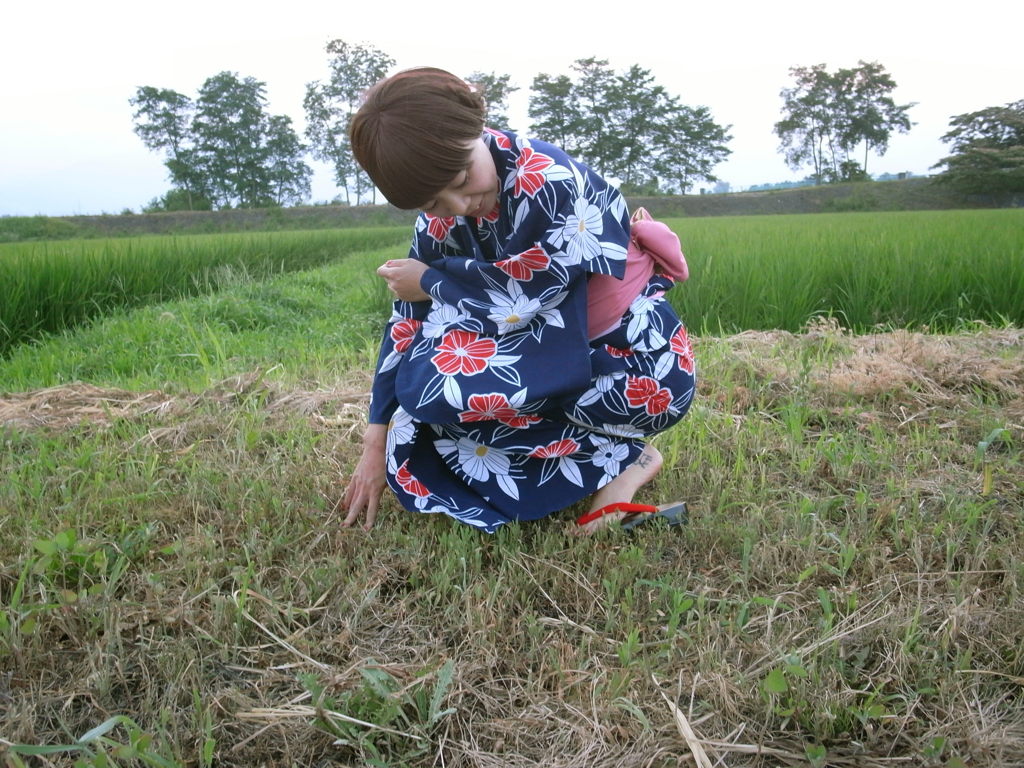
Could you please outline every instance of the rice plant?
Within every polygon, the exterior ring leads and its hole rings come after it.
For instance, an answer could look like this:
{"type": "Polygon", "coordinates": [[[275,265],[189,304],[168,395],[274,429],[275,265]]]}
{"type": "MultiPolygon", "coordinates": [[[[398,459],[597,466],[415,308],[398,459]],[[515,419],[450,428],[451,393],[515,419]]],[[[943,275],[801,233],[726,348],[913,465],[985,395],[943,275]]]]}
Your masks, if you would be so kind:
{"type": "Polygon", "coordinates": [[[240,279],[261,279],[271,274],[305,269],[344,257],[352,252],[389,246],[409,239],[407,228],[393,228],[247,234],[202,235],[182,237],[151,237],[130,239],[80,240],[0,245],[0,358],[6,355],[15,345],[70,328],[110,311],[190,295],[210,292],[240,279]]]}
{"type": "Polygon", "coordinates": [[[863,332],[878,326],[951,330],[965,321],[981,321],[990,325],[1024,324],[1024,212],[1016,210],[977,210],[678,219],[668,222],[679,235],[690,266],[691,279],[669,295],[690,327],[727,332],[755,329],[800,330],[816,315],[835,316],[842,326],[863,332]]]}

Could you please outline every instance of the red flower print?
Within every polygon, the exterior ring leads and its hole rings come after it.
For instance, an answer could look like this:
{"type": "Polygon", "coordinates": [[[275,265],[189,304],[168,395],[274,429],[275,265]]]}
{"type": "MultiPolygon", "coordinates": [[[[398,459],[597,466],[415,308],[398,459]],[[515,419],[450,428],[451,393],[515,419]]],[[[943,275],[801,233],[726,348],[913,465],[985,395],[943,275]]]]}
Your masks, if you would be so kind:
{"type": "Polygon", "coordinates": [[[530,425],[542,421],[541,417],[531,414],[520,414],[511,418],[505,419],[500,419],[501,423],[511,427],[519,429],[526,428],[530,425]]]}
{"type": "Polygon", "coordinates": [[[460,422],[491,421],[495,420],[507,426],[515,428],[525,428],[531,424],[541,421],[540,417],[530,414],[521,414],[508,400],[504,394],[495,393],[481,395],[477,394],[469,396],[468,403],[468,410],[459,413],[460,422]]]}
{"type": "Polygon", "coordinates": [[[635,377],[631,376],[628,379],[625,393],[627,400],[632,407],[644,406],[648,415],[652,416],[665,412],[671,403],[671,393],[668,389],[660,387],[658,381],[649,377],[635,377]]]}
{"type": "Polygon", "coordinates": [[[455,223],[455,217],[447,217],[441,218],[433,216],[429,214],[425,214],[428,221],[428,233],[436,242],[444,242],[455,223]]]}
{"type": "Polygon", "coordinates": [[[416,333],[422,324],[421,321],[414,319],[404,319],[395,323],[391,328],[390,335],[395,344],[395,352],[404,353],[411,344],[416,333]]]}
{"type": "Polygon", "coordinates": [[[504,422],[518,415],[518,411],[509,402],[505,395],[497,393],[483,395],[475,394],[470,396],[468,400],[468,410],[459,414],[460,422],[490,421],[495,420],[504,422]]]}
{"type": "Polygon", "coordinates": [[[485,127],[485,131],[494,137],[494,139],[500,149],[511,150],[511,142],[507,136],[493,129],[485,127]]]}
{"type": "Polygon", "coordinates": [[[484,370],[487,366],[487,361],[497,353],[497,342],[489,338],[480,338],[476,332],[460,330],[453,330],[446,333],[437,348],[439,352],[430,359],[440,373],[447,375],[461,374],[466,375],[474,375],[484,370]]]}
{"type": "Polygon", "coordinates": [[[605,348],[608,354],[613,357],[620,358],[628,357],[634,355],[634,351],[628,348],[624,349],[617,348],[609,345],[605,345],[605,348]]]}
{"type": "Polygon", "coordinates": [[[514,186],[514,195],[518,196],[525,192],[532,199],[544,184],[546,179],[543,171],[554,164],[554,160],[550,157],[526,147],[517,160],[516,167],[516,174],[514,186]]]}
{"type": "Polygon", "coordinates": [[[415,496],[423,498],[430,495],[430,491],[410,473],[407,467],[408,461],[407,459],[399,468],[396,474],[396,480],[401,487],[408,493],[415,496]]]}
{"type": "Polygon", "coordinates": [[[580,450],[580,445],[575,441],[571,439],[563,439],[558,441],[554,441],[545,446],[541,446],[534,449],[529,455],[535,458],[552,458],[568,456],[580,450]]]}
{"type": "Polygon", "coordinates": [[[550,265],[550,259],[546,253],[540,246],[536,245],[528,250],[495,263],[497,267],[513,278],[520,281],[531,281],[534,271],[545,269],[550,265]]]}
{"type": "Polygon", "coordinates": [[[677,356],[677,360],[679,368],[692,375],[694,372],[694,355],[691,343],[688,337],[685,327],[681,326],[671,339],[670,344],[670,348],[677,356]]]}

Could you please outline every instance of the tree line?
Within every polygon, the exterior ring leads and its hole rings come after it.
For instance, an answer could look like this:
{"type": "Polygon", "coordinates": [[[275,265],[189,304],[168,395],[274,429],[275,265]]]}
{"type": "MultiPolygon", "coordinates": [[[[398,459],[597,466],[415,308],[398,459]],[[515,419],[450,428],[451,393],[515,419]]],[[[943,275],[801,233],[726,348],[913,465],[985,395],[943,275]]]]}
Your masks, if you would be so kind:
{"type": "MultiPolygon", "coordinates": [[[[395,59],[374,47],[333,40],[327,43],[328,73],[324,80],[307,83],[303,106],[307,125],[303,142],[287,116],[268,114],[264,83],[224,71],[206,80],[194,99],[170,89],[141,86],[131,100],[134,129],[148,148],[163,153],[172,189],[149,206],[159,210],[281,206],[308,200],[312,172],[304,157],[309,155],[332,166],[341,201],[351,205],[376,200],[373,185],[353,159],[346,130],[365,90],[393,70],[395,59]]],[[[574,61],[570,74],[538,74],[532,80],[528,105],[529,135],[556,144],[603,175],[617,180],[626,194],[684,194],[700,181],[715,182],[714,168],[729,155],[730,126],[717,124],[707,106],[689,106],[656,82],[654,75],[637,64],[617,73],[606,60],[593,57],[574,61]]],[[[857,67],[828,72],[824,65],[791,68],[792,85],[781,91],[783,117],[774,127],[787,163],[794,169],[810,167],[816,183],[866,179],[869,152],[884,156],[891,134],[911,129],[908,113],[914,104],[896,104],[891,95],[897,83],[878,62],[860,62],[857,67]]],[[[956,151],[944,175],[976,179],[978,168],[996,166],[1020,182],[1021,130],[995,139],[1019,148],[1006,154],[1002,148],[977,144],[991,139],[990,121],[1004,119],[1014,104],[995,114],[954,116],[948,140],[956,151]],[[1005,162],[1017,163],[1016,177],[1005,171],[1005,162]],[[958,158],[969,150],[973,159],[968,163],[958,158]]],[[[472,72],[464,78],[480,89],[488,105],[488,126],[518,131],[508,118],[508,97],[518,89],[504,73],[472,72]]]]}
{"type": "MultiPolygon", "coordinates": [[[[346,129],[359,104],[363,93],[392,70],[395,60],[378,48],[333,40],[327,43],[328,78],[307,84],[303,105],[306,121],[305,144],[285,117],[266,115],[265,83],[224,71],[206,81],[195,99],[169,89],[141,86],[132,99],[134,129],[149,149],[164,153],[172,189],[150,207],[163,210],[283,205],[301,202],[308,195],[311,170],[302,158],[307,154],[331,165],[342,202],[353,204],[375,199],[372,182],[353,159],[346,129]]],[[[573,76],[540,74],[534,78],[529,103],[530,135],[561,147],[602,174],[618,180],[626,194],[686,193],[698,180],[714,181],[713,168],[730,154],[728,126],[717,124],[706,106],[689,107],[655,81],[653,74],[637,65],[616,73],[605,59],[586,58],[572,64],[573,76]]],[[[513,130],[508,117],[508,97],[518,89],[504,73],[471,72],[464,78],[480,90],[488,106],[487,124],[492,128],[513,130]]]]}

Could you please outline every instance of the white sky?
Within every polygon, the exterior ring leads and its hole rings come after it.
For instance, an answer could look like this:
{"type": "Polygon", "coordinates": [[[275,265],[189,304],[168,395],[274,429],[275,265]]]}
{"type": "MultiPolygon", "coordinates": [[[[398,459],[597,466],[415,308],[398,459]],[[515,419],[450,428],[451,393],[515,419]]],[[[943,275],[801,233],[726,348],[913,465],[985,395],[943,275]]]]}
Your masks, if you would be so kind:
{"type": "MultiPolygon", "coordinates": [[[[801,178],[810,171],[789,171],[771,129],[780,116],[779,90],[791,84],[787,68],[824,63],[831,69],[853,66],[860,60],[881,62],[897,83],[896,103],[918,102],[909,115],[916,124],[908,135],[894,135],[885,158],[870,157],[869,173],[909,171],[922,174],[947,153],[938,138],[948,130],[948,117],[1024,98],[1024,60],[1019,51],[1024,7],[1018,0],[992,0],[983,4],[908,3],[904,0],[865,0],[853,4],[798,0],[782,4],[748,0],[701,4],[656,0],[605,5],[616,10],[600,12],[598,0],[522,0],[508,3],[416,4],[401,0],[311,2],[183,0],[167,3],[51,0],[47,3],[9,2],[0,29],[0,215],[65,215],[136,210],[169,188],[161,155],[147,151],[132,130],[130,98],[141,85],[170,88],[194,97],[205,79],[227,69],[265,82],[269,113],[290,115],[299,131],[304,127],[302,100],[306,83],[327,77],[326,41],[336,38],[378,46],[397,60],[397,68],[432,64],[464,76],[475,70],[510,74],[521,90],[513,96],[511,114],[514,126],[524,131],[529,84],[537,73],[569,74],[573,60],[591,56],[606,58],[617,72],[635,63],[652,71],[657,82],[690,106],[707,105],[717,123],[732,125],[732,154],[715,172],[736,191],[754,184],[801,178]]],[[[314,162],[313,201],[329,200],[337,194],[327,167],[314,162]]]]}

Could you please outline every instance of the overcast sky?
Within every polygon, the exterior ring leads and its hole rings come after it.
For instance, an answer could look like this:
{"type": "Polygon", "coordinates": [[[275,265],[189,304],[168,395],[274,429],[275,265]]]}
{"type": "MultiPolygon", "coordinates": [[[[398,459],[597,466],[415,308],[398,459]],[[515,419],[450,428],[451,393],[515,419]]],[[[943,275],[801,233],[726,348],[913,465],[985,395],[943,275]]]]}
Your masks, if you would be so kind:
{"type": "MultiPolygon", "coordinates": [[[[569,74],[573,60],[591,56],[606,58],[617,71],[636,64],[651,70],[657,82],[690,106],[707,105],[717,123],[732,125],[732,155],[715,170],[735,191],[755,184],[801,178],[809,172],[788,170],[771,129],[780,116],[780,89],[790,84],[789,67],[825,63],[830,70],[857,65],[858,60],[879,61],[897,82],[897,103],[918,102],[909,115],[916,124],[907,136],[895,135],[884,158],[869,157],[869,173],[908,171],[924,175],[947,152],[938,138],[948,130],[948,117],[1024,98],[1024,58],[1019,54],[1024,4],[1016,0],[957,5],[871,0],[851,4],[804,0],[779,4],[745,0],[721,3],[647,2],[606,3],[551,0],[500,3],[312,2],[301,0],[274,3],[179,0],[168,3],[52,1],[47,3],[9,3],[4,12],[0,54],[0,215],[66,215],[135,210],[169,189],[162,157],[145,149],[132,130],[130,99],[140,85],[170,88],[194,97],[205,79],[226,69],[265,82],[270,113],[290,115],[300,132],[304,126],[302,99],[306,83],[327,77],[326,41],[336,38],[375,45],[396,59],[398,68],[432,64],[464,76],[475,70],[510,74],[521,91],[513,96],[511,114],[514,126],[524,131],[529,84],[537,73],[569,74]]],[[[316,170],[312,200],[327,201],[337,194],[327,167],[311,162],[316,170]]]]}

